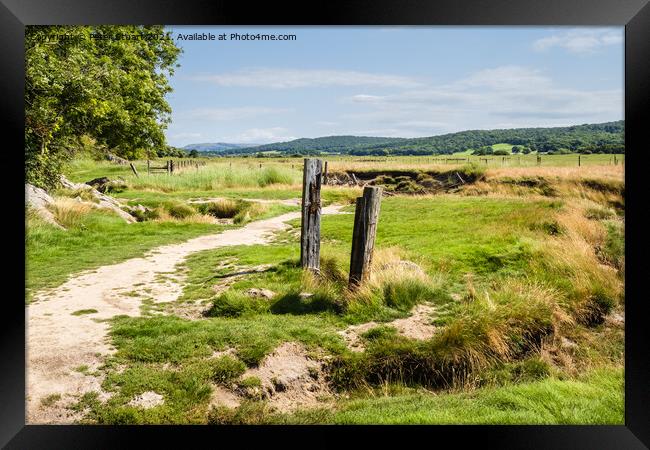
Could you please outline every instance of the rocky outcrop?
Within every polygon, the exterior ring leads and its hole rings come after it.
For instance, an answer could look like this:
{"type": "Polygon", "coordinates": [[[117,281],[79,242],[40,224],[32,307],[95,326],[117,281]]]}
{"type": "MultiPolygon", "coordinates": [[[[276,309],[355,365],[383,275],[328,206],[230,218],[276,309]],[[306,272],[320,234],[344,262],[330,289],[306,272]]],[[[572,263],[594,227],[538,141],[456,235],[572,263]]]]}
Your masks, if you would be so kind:
{"type": "Polygon", "coordinates": [[[110,161],[116,164],[122,165],[126,165],[129,164],[128,160],[122,158],[115,155],[111,153],[107,153],[106,158],[110,161]]]}
{"type": "Polygon", "coordinates": [[[84,190],[89,192],[97,202],[91,204],[95,207],[102,208],[110,210],[114,212],[122,218],[128,223],[132,223],[138,220],[130,214],[122,209],[122,205],[114,198],[104,194],[91,186],[81,183],[74,183],[68,180],[62,175],[60,180],[62,187],[73,190],[84,190]]]}
{"type": "Polygon", "coordinates": [[[46,222],[52,224],[52,225],[61,229],[65,229],[56,220],[52,212],[48,208],[54,201],[52,197],[44,190],[28,183],[25,186],[25,196],[26,206],[31,208],[38,216],[46,222]]]}

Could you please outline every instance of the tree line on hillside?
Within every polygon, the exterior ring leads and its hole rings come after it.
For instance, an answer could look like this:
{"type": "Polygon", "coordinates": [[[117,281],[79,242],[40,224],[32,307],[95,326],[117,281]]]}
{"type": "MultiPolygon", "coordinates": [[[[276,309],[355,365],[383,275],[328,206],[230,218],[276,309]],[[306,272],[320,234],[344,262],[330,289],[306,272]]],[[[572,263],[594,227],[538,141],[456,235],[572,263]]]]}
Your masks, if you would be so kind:
{"type": "Polygon", "coordinates": [[[506,143],[520,147],[522,152],[526,149],[542,153],[557,152],[606,153],[624,153],[624,121],[618,121],[599,124],[578,125],[567,127],[506,129],[496,130],[473,130],[431,137],[410,139],[400,142],[358,150],[350,153],[355,154],[377,154],[378,149],[392,155],[450,154],[471,149],[480,149],[500,143],[506,143]]]}
{"type": "Polygon", "coordinates": [[[342,136],[333,136],[311,139],[300,139],[248,148],[234,149],[211,153],[215,155],[233,155],[262,154],[266,152],[280,153],[284,156],[296,155],[305,156],[325,153],[346,154],[357,156],[389,156],[450,154],[469,150],[474,154],[482,155],[508,151],[501,150],[493,150],[492,145],[506,143],[515,146],[514,152],[524,154],[532,152],[557,154],[566,153],[624,153],[624,121],[597,124],[580,125],[565,127],[506,129],[490,130],[473,130],[422,138],[389,138],[342,136]]]}

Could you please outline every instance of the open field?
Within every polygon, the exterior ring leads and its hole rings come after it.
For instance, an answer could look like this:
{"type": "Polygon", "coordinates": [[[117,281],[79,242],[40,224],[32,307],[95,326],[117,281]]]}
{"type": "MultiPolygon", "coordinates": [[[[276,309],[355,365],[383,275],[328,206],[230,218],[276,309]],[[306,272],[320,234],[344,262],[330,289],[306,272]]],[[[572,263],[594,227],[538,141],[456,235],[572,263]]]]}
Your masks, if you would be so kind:
{"type": "MultiPolygon", "coordinates": [[[[68,178],[77,183],[105,176],[122,182],[109,194],[127,205],[144,207],[140,222],[128,224],[109,212],[71,204],[80,193],[62,189],[55,194],[60,204],[54,215],[66,228],[62,231],[29,215],[27,231],[28,316],[43,330],[53,329],[52,318],[87,330],[89,342],[98,342],[96,352],[88,351],[83,363],[58,358],[56,370],[68,374],[70,390],[54,385],[30,399],[29,418],[39,423],[369,423],[619,424],[623,422],[624,254],[624,156],[582,155],[579,168],[576,155],[543,156],[539,167],[535,155],[502,157],[466,157],[470,163],[431,157],[326,157],[329,174],[373,173],[373,183],[384,185],[371,278],[359,291],[347,290],[355,200],[361,193],[361,183],[322,186],[321,275],[304,274],[300,267],[300,205],[302,169],[301,158],[213,158],[200,167],[184,167],[171,174],[146,174],[146,161],[135,161],[138,177],[126,166],[88,160],[74,160],[65,171],[68,178]],[[391,188],[398,177],[393,171],[413,172],[419,182],[461,178],[435,192],[391,188]],[[57,301],[70,306],[70,311],[50,310],[57,301]],[[95,285],[92,303],[83,297],[95,285]]],[[[48,363],[31,360],[45,374],[48,363]]]]}

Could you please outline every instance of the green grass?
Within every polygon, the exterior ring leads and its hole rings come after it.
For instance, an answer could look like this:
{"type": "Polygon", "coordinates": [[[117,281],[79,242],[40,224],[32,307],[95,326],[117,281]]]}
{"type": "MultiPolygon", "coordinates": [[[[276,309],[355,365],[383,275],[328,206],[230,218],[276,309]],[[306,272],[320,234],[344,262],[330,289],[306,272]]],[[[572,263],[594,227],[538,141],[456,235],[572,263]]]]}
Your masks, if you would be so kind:
{"type": "Polygon", "coordinates": [[[70,314],[76,316],[91,314],[99,312],[95,309],[82,309],[80,310],[74,311],[74,312],[70,314]]]}
{"type": "MultiPolygon", "coordinates": [[[[562,202],[512,197],[461,197],[443,195],[426,197],[383,197],[377,233],[376,252],[395,249],[403,259],[415,261],[426,273],[421,277],[386,278],[354,294],[346,292],[353,214],[322,216],[322,278],[305,276],[299,266],[299,239],[295,229],[279,233],[272,245],[234,246],[191,254],[182,265],[188,280],[174,308],[182,308],[185,302],[199,301],[209,308],[207,316],[193,321],[170,316],[113,317],[110,336],[118,351],[106,362],[104,389],[114,394],[105,404],[89,393],[76,406],[91,409],[87,419],[94,423],[206,423],[211,384],[259,389],[259,379],[239,380],[246,367],[253,367],[283,342],[294,341],[304,344],[314,356],[330,355],[326,369],[335,387],[353,397],[337,401],[335,410],[302,411],[291,415],[273,414],[262,402],[248,401],[236,410],[218,409],[208,415],[211,423],[503,423],[524,424],[623,423],[622,369],[599,369],[574,379],[539,356],[540,341],[555,331],[579,343],[574,361],[581,369],[622,363],[622,330],[583,321],[566,327],[563,316],[580,317],[580,307],[598,308],[600,316],[618,304],[616,287],[589,258],[574,261],[574,247],[561,247],[566,231],[559,226],[555,215],[565,207],[562,202]],[[388,323],[362,334],[366,353],[351,353],[338,332],[350,324],[373,320],[383,322],[406,316],[415,305],[427,301],[437,306],[435,324],[442,329],[432,338],[423,342],[404,338],[388,323]],[[164,404],[145,410],[128,405],[133,396],[152,390],[164,396],[164,404]],[[271,299],[249,296],[248,289],[263,288],[274,292],[271,299]],[[470,392],[450,393],[447,388],[461,389],[466,381],[481,387],[470,392]],[[216,294],[214,286],[228,282],[228,291],[216,294]],[[230,350],[226,356],[214,356],[214,352],[230,350]],[[421,387],[438,390],[435,396],[421,387]],[[609,343],[599,347],[593,340],[609,343]]],[[[114,196],[150,207],[181,211],[203,207],[208,215],[235,218],[237,223],[296,210],[296,206],[252,204],[241,199],[275,199],[300,198],[301,159],[272,159],[263,161],[238,159],[214,159],[204,167],[174,174],[133,177],[128,167],[79,161],[70,166],[70,178],[83,182],[97,176],[122,177],[130,187],[114,196]],[[216,205],[188,206],[187,199],[228,198],[216,205]]],[[[28,277],[30,288],[56,285],[71,273],[135,256],[157,245],[224,229],[213,225],[178,222],[144,222],[128,225],[111,216],[92,212],[70,230],[60,231],[39,223],[28,232],[28,277]]],[[[624,236],[621,223],[610,210],[592,208],[586,216],[609,227],[606,241],[600,250],[602,259],[624,267],[624,236]]],[[[358,188],[323,188],[323,201],[347,203],[361,192],[358,188]]],[[[575,155],[543,156],[543,164],[574,165],[575,155]]],[[[430,157],[390,158],[399,164],[432,162],[430,157]]],[[[587,155],[582,164],[605,163],[611,155],[587,155]]],[[[535,155],[522,156],[522,165],[535,165],[535,155]]],[[[332,158],[332,162],[355,162],[356,158],[332,158]]],[[[620,191],[620,186],[603,185],[601,189],[620,191]]],[[[142,175],[143,162],[135,163],[142,175]]]]}
{"type": "MultiPolygon", "coordinates": [[[[554,207],[550,202],[534,202],[516,199],[499,199],[441,196],[428,198],[391,197],[382,199],[380,215],[377,231],[376,247],[400,246],[417,262],[422,262],[431,273],[440,272],[450,275],[458,283],[463,274],[470,272],[487,277],[522,274],[530,257],[529,240],[540,235],[529,230],[531,226],[539,221],[552,216],[554,207]]],[[[353,215],[340,215],[323,218],[322,231],[325,241],[348,251],[351,240],[353,215]]]]}
{"type": "Polygon", "coordinates": [[[562,380],[550,378],[539,381],[501,387],[480,389],[470,393],[448,394],[444,395],[416,394],[353,400],[342,405],[341,409],[325,419],[325,423],[348,424],[600,424],[616,425],[624,423],[624,381],[622,369],[599,369],[575,380],[562,380]]]}

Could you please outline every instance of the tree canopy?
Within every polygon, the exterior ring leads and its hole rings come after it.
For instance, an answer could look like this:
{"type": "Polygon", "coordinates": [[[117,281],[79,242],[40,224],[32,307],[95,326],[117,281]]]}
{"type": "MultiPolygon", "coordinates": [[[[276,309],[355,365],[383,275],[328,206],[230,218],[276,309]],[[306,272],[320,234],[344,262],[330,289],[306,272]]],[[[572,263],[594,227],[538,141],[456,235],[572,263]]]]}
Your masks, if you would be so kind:
{"type": "Polygon", "coordinates": [[[86,134],[118,156],[132,159],[144,155],[146,150],[155,152],[165,146],[164,130],[170,119],[171,109],[164,96],[172,90],[167,80],[174,72],[180,50],[161,26],[28,26],[25,33],[26,57],[25,114],[26,180],[39,186],[48,187],[56,185],[63,164],[75,151],[77,139],[86,134]]]}

